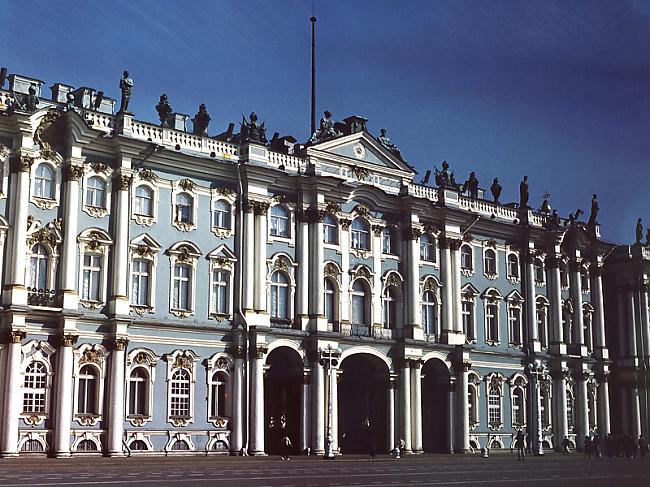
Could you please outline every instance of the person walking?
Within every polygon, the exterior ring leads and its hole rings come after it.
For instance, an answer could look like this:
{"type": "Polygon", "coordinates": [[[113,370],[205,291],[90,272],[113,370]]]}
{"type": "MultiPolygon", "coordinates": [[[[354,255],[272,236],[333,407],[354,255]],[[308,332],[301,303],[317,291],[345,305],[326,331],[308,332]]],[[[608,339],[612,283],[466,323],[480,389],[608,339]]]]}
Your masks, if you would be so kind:
{"type": "Polygon", "coordinates": [[[594,457],[596,458],[600,458],[601,456],[601,440],[600,435],[596,434],[593,439],[592,444],[593,442],[593,449],[594,457]]]}
{"type": "Polygon", "coordinates": [[[293,446],[291,441],[288,435],[286,433],[281,439],[281,444],[282,460],[290,460],[289,456],[290,454],[291,447],[293,446]]]}
{"type": "Polygon", "coordinates": [[[593,444],[592,440],[590,436],[585,436],[584,443],[584,451],[585,455],[589,458],[591,458],[593,453],[593,444]]]}
{"type": "Polygon", "coordinates": [[[563,454],[569,454],[569,450],[571,443],[568,437],[565,437],[563,441],[562,440],[563,454]]]}
{"type": "Polygon", "coordinates": [[[515,438],[515,447],[517,450],[518,456],[518,460],[525,460],[525,436],[522,430],[519,430],[515,438]]]}

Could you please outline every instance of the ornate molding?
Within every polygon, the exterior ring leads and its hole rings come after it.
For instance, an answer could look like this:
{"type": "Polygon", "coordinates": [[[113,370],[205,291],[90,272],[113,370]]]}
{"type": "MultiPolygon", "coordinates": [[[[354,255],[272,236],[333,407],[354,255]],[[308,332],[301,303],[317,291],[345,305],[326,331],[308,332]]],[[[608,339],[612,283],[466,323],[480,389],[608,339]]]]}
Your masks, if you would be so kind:
{"type": "Polygon", "coordinates": [[[351,170],[352,174],[354,175],[356,179],[360,181],[366,178],[369,174],[369,173],[368,169],[358,166],[354,166],[351,170]]]}
{"type": "Polygon", "coordinates": [[[126,350],[127,347],[129,342],[128,338],[122,337],[118,338],[116,338],[113,343],[113,350],[118,351],[122,351],[126,350]]]}
{"type": "Polygon", "coordinates": [[[378,237],[379,236],[381,236],[383,231],[385,227],[382,225],[374,225],[371,227],[374,235],[378,237]]]}
{"type": "Polygon", "coordinates": [[[94,172],[98,174],[102,174],[106,175],[110,172],[110,168],[107,164],[99,162],[93,162],[89,164],[89,165],[94,172]]]}
{"type": "Polygon", "coordinates": [[[408,227],[404,228],[403,233],[405,241],[406,240],[415,240],[419,239],[422,233],[422,232],[419,228],[410,226],[412,227],[408,227]]]}
{"type": "Polygon", "coordinates": [[[192,353],[186,350],[179,353],[175,358],[172,364],[172,368],[182,368],[187,370],[192,371],[193,366],[194,362],[194,357],[192,353]]]}
{"type": "Polygon", "coordinates": [[[342,229],[346,230],[349,229],[350,226],[352,222],[352,220],[343,218],[339,220],[339,223],[342,229]]]}
{"type": "Polygon", "coordinates": [[[29,173],[33,164],[35,160],[34,157],[24,154],[20,154],[13,157],[10,162],[10,168],[11,172],[25,172],[29,173]]]}
{"type": "Polygon", "coordinates": [[[62,170],[63,174],[63,179],[66,181],[77,181],[83,177],[85,170],[84,166],[71,164],[69,165],[63,166],[62,170]]]}
{"type": "Polygon", "coordinates": [[[66,347],[73,347],[76,343],[78,339],[78,335],[74,334],[70,334],[68,333],[60,336],[59,341],[60,341],[60,345],[66,347]]]}
{"type": "Polygon", "coordinates": [[[360,216],[366,217],[370,214],[370,210],[367,206],[362,204],[359,204],[354,207],[353,212],[360,216]]]}
{"type": "Polygon", "coordinates": [[[258,201],[254,201],[253,204],[254,214],[259,216],[263,216],[267,214],[270,204],[269,202],[258,201]]]}
{"type": "Polygon", "coordinates": [[[324,268],[324,272],[325,276],[338,278],[337,277],[341,274],[340,273],[338,269],[335,265],[331,263],[327,263],[324,268]]]}
{"type": "Polygon", "coordinates": [[[42,119],[34,134],[34,139],[39,146],[40,156],[45,159],[52,160],[56,159],[57,153],[49,143],[43,139],[43,135],[46,129],[56,122],[63,112],[56,110],[49,110],[42,119]]]}
{"type": "Polygon", "coordinates": [[[194,182],[189,179],[185,178],[186,179],[183,179],[178,182],[178,186],[183,190],[189,192],[191,192],[195,190],[196,186],[194,182]]]}
{"type": "Polygon", "coordinates": [[[341,212],[341,205],[333,201],[326,201],[325,210],[331,213],[336,214],[341,212]]]}
{"type": "Polygon", "coordinates": [[[281,255],[275,259],[275,260],[273,264],[273,269],[278,270],[282,270],[286,272],[288,272],[291,265],[287,258],[281,255]]]}
{"type": "Polygon", "coordinates": [[[133,181],[133,177],[132,175],[120,174],[119,176],[118,183],[118,187],[120,191],[124,191],[129,190],[130,186],[131,185],[133,181]]]}
{"type": "Polygon", "coordinates": [[[80,415],[75,418],[77,422],[83,426],[90,426],[95,425],[98,421],[100,416],[96,415],[80,415]]]}
{"type": "Polygon", "coordinates": [[[26,336],[26,332],[22,330],[10,330],[8,333],[8,337],[9,343],[20,344],[26,336]]]}
{"type": "Polygon", "coordinates": [[[224,196],[230,198],[234,197],[236,195],[235,191],[231,190],[231,189],[224,186],[221,186],[214,189],[216,195],[224,196]]]}
{"type": "Polygon", "coordinates": [[[268,345],[266,344],[258,344],[255,348],[255,358],[258,359],[263,359],[265,355],[268,351],[268,345]]]}
{"type": "Polygon", "coordinates": [[[448,238],[447,236],[447,242],[450,250],[455,251],[459,250],[460,246],[462,245],[463,241],[460,239],[448,238]]]}
{"type": "Polygon", "coordinates": [[[83,210],[86,213],[90,216],[94,218],[99,218],[107,216],[109,213],[107,209],[103,207],[93,207],[95,206],[84,205],[83,210]]]}
{"type": "Polygon", "coordinates": [[[154,172],[150,169],[147,168],[143,169],[137,173],[139,178],[139,179],[150,182],[155,182],[158,178],[154,172]]]}

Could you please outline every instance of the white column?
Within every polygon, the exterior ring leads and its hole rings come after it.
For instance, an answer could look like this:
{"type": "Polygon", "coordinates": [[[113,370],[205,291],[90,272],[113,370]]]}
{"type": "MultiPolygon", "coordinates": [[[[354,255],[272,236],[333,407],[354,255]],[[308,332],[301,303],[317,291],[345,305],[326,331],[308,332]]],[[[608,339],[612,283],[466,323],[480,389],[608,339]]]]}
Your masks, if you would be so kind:
{"type": "Polygon", "coordinates": [[[456,397],[456,406],[458,413],[456,416],[457,420],[456,426],[458,442],[455,446],[456,451],[464,453],[469,452],[469,415],[468,392],[469,363],[464,363],[460,365],[458,373],[456,397]]]}
{"type": "Polygon", "coordinates": [[[578,375],[574,388],[576,395],[576,399],[575,403],[576,409],[575,413],[576,423],[576,441],[579,451],[584,451],[584,439],[589,433],[588,403],[587,382],[587,378],[585,374],[582,373],[578,375]]]}
{"type": "Polygon", "coordinates": [[[557,256],[551,256],[547,261],[549,281],[550,321],[550,348],[553,354],[557,355],[561,355],[560,345],[563,341],[562,314],[561,284],[560,263],[557,256]]]}
{"type": "Polygon", "coordinates": [[[592,302],[594,306],[594,348],[599,358],[608,358],[603,356],[602,350],[606,347],[605,342],[605,325],[604,310],[603,291],[601,269],[597,264],[592,264],[591,271],[590,270],[592,287],[591,292],[592,302]]]}
{"type": "Polygon", "coordinates": [[[373,268],[374,274],[372,279],[373,283],[372,298],[372,318],[374,326],[383,326],[383,320],[382,306],[381,255],[382,246],[381,239],[381,227],[373,227],[371,235],[372,241],[372,250],[373,268]]]}
{"type": "Polygon", "coordinates": [[[318,361],[317,357],[312,364],[312,454],[323,455],[325,451],[325,400],[324,371],[323,367],[318,361]]]}
{"type": "Polygon", "coordinates": [[[609,391],[608,382],[608,377],[606,376],[601,377],[599,382],[597,391],[598,409],[599,416],[598,419],[598,428],[601,436],[605,436],[606,434],[611,432],[610,417],[609,391]]]}
{"type": "Polygon", "coordinates": [[[415,327],[422,327],[420,307],[419,270],[420,257],[418,236],[420,232],[412,228],[405,232],[407,251],[407,263],[408,267],[406,287],[407,287],[407,325],[411,325],[415,327]]]}
{"type": "Polygon", "coordinates": [[[303,217],[297,226],[297,259],[298,263],[297,276],[297,294],[296,317],[298,322],[300,322],[300,318],[305,317],[309,314],[309,269],[310,265],[309,239],[309,235],[308,224],[303,217]]]}
{"type": "Polygon", "coordinates": [[[22,355],[21,346],[21,342],[25,335],[22,331],[10,331],[9,342],[5,347],[6,361],[5,380],[3,425],[2,432],[2,442],[0,446],[0,456],[5,457],[13,457],[18,455],[18,426],[22,403],[21,398],[21,381],[20,366],[22,355]]]}
{"type": "Polygon", "coordinates": [[[562,451],[562,442],[568,434],[566,399],[566,377],[564,371],[552,372],[553,390],[553,408],[554,416],[552,419],[554,438],[554,446],[556,451],[562,451]]]}
{"type": "Polygon", "coordinates": [[[341,250],[341,268],[342,272],[341,276],[340,309],[340,320],[346,322],[350,322],[351,317],[350,312],[350,296],[349,292],[350,280],[349,272],[350,268],[350,255],[349,230],[350,220],[341,220],[340,244],[341,250]]]}
{"type": "Polygon", "coordinates": [[[266,261],[267,223],[266,214],[269,204],[262,202],[255,202],[255,238],[254,247],[255,251],[254,262],[255,278],[254,307],[255,311],[266,312],[266,287],[267,283],[266,274],[266,261]]]}
{"type": "Polygon", "coordinates": [[[396,392],[395,383],[393,378],[389,378],[388,397],[387,396],[388,403],[387,411],[388,419],[388,445],[390,450],[397,445],[395,434],[395,425],[396,421],[395,406],[395,396],[396,392]]]}
{"type": "MultiPolygon", "coordinates": [[[[313,240],[312,243],[312,266],[310,274],[313,280],[310,287],[313,292],[313,315],[317,322],[317,327],[319,322],[318,318],[325,316],[324,293],[324,244],[323,240],[324,236],[322,220],[317,213],[315,220],[311,225],[313,230],[312,235],[313,240]]],[[[320,320],[322,330],[318,331],[325,331],[325,320],[320,320]]]]}
{"type": "Polygon", "coordinates": [[[633,439],[638,439],[638,438],[642,431],[641,426],[641,418],[640,409],[639,394],[639,390],[638,386],[634,385],[630,387],[631,415],[631,434],[633,439]]]}
{"type": "Polygon", "coordinates": [[[128,342],[127,338],[116,338],[113,345],[113,350],[111,355],[110,388],[111,393],[109,398],[108,411],[109,422],[108,429],[108,456],[123,456],[123,449],[122,444],[124,432],[124,414],[125,360],[125,352],[128,342]]]}
{"type": "Polygon", "coordinates": [[[580,262],[574,259],[572,259],[569,265],[570,294],[573,302],[573,320],[572,339],[575,345],[584,345],[584,330],[582,302],[581,276],[580,269],[580,262]]]}
{"type": "Polygon", "coordinates": [[[78,294],[76,289],[78,276],[77,265],[77,245],[78,223],[79,199],[79,178],[81,178],[84,170],[83,166],[71,164],[65,167],[64,174],[66,179],[65,188],[64,220],[63,225],[64,233],[62,245],[62,256],[60,272],[63,297],[63,308],[76,310],[78,307],[78,294]]]}
{"type": "Polygon", "coordinates": [[[16,190],[12,197],[13,216],[9,230],[11,244],[10,257],[6,262],[10,262],[10,271],[7,273],[11,305],[27,305],[27,292],[25,284],[26,255],[27,251],[26,244],[30,183],[30,169],[34,160],[31,156],[21,155],[11,160],[12,182],[15,178],[15,184],[11,188],[16,190]]]}
{"type": "Polygon", "coordinates": [[[128,234],[129,216],[129,190],[132,180],[131,174],[123,171],[118,175],[116,180],[118,187],[117,195],[116,214],[113,219],[114,221],[114,235],[112,277],[111,287],[109,293],[110,297],[109,308],[112,313],[119,315],[129,315],[129,302],[127,292],[129,279],[128,278],[129,232],[128,234]]]}
{"type": "Polygon", "coordinates": [[[338,452],[339,443],[338,426],[338,393],[339,373],[339,369],[334,369],[333,375],[333,379],[329,385],[331,387],[332,401],[332,450],[336,455],[338,452]]]}
{"type": "Polygon", "coordinates": [[[250,431],[250,437],[249,454],[254,455],[265,455],[264,432],[265,432],[264,417],[264,356],[266,352],[266,347],[257,346],[255,350],[255,355],[252,360],[251,373],[251,379],[250,422],[251,426],[250,431]]]}
{"type": "Polygon", "coordinates": [[[403,438],[405,442],[405,452],[412,453],[412,449],[411,414],[411,396],[410,373],[410,365],[409,360],[405,359],[402,367],[400,371],[400,397],[401,419],[401,438],[403,438]]]}
{"type": "Polygon", "coordinates": [[[526,309],[526,323],[528,342],[533,342],[532,347],[537,351],[541,350],[539,343],[539,339],[536,318],[536,290],[535,283],[534,262],[535,256],[529,253],[526,256],[525,295],[526,309]]]}
{"type": "Polygon", "coordinates": [[[452,270],[451,257],[447,239],[443,237],[440,241],[441,269],[442,281],[442,336],[447,335],[453,332],[455,325],[453,319],[454,293],[454,282],[452,270]]]}
{"type": "Polygon", "coordinates": [[[455,416],[455,401],[456,379],[455,377],[450,377],[449,389],[448,394],[448,419],[447,423],[448,427],[447,436],[448,450],[450,454],[454,453],[455,447],[454,435],[455,429],[455,425],[458,420],[455,416]]]}
{"type": "Polygon", "coordinates": [[[303,381],[301,385],[301,397],[300,420],[300,450],[302,453],[305,449],[310,447],[310,402],[309,398],[310,378],[308,374],[303,374],[303,381]]]}
{"type": "Polygon", "coordinates": [[[452,266],[452,280],[453,284],[452,288],[453,300],[453,307],[452,311],[453,315],[454,330],[456,334],[463,336],[459,339],[457,339],[452,343],[460,345],[464,344],[462,313],[461,284],[461,272],[460,251],[459,251],[462,241],[458,239],[449,240],[450,254],[450,258],[452,266]]]}
{"type": "Polygon", "coordinates": [[[54,427],[54,453],[56,457],[66,457],[70,455],[71,420],[73,412],[72,408],[73,402],[73,346],[77,340],[77,335],[65,334],[61,338],[61,345],[58,351],[58,361],[56,385],[56,419],[54,427]]]}
{"type": "Polygon", "coordinates": [[[242,307],[246,310],[252,310],[254,301],[255,273],[255,220],[253,212],[253,207],[247,202],[244,210],[243,233],[244,234],[243,247],[243,301],[242,307]]]}
{"type": "Polygon", "coordinates": [[[412,415],[412,449],[414,453],[423,453],[422,438],[422,410],[421,387],[421,363],[418,361],[412,361],[410,371],[412,415]]]}
{"type": "Polygon", "coordinates": [[[245,415],[244,408],[244,398],[243,394],[245,377],[244,376],[244,358],[241,353],[235,355],[234,361],[233,388],[232,411],[233,411],[232,424],[231,453],[239,453],[243,446],[243,432],[245,415]]]}
{"type": "Polygon", "coordinates": [[[639,328],[641,331],[641,338],[643,342],[643,357],[644,363],[648,364],[648,359],[650,356],[650,324],[649,301],[649,284],[642,284],[640,287],[639,301],[640,315],[640,321],[639,328]]]}

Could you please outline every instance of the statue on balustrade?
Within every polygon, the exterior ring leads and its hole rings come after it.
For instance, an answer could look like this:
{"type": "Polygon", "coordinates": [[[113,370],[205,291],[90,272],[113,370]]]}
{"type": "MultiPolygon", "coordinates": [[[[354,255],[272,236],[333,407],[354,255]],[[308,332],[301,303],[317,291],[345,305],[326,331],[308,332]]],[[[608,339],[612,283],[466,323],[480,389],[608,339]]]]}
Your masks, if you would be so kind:
{"type": "Polygon", "coordinates": [[[267,143],[265,123],[258,123],[258,117],[255,112],[251,112],[248,120],[242,115],[241,132],[242,141],[249,141],[261,143],[267,143]]]}
{"type": "Polygon", "coordinates": [[[463,184],[461,192],[469,191],[469,196],[474,199],[478,199],[479,181],[475,176],[475,172],[471,172],[467,181],[463,184]]]}
{"type": "Polygon", "coordinates": [[[120,81],[119,85],[121,92],[121,101],[119,111],[118,113],[127,112],[128,110],[128,105],[131,97],[132,91],[134,85],[133,81],[129,76],[129,72],[125,70],[123,73],[123,77],[120,81]]]}
{"type": "Polygon", "coordinates": [[[520,209],[524,210],[528,208],[529,195],[528,178],[529,177],[525,176],[524,177],[520,184],[520,206],[519,204],[520,209]]]}
{"type": "Polygon", "coordinates": [[[36,96],[36,91],[35,84],[31,84],[28,90],[28,94],[26,98],[26,109],[28,112],[32,112],[36,110],[39,103],[39,99],[37,95],[36,96]]]}
{"type": "Polygon", "coordinates": [[[636,243],[640,245],[642,238],[643,234],[643,230],[642,219],[638,218],[636,226],[636,243]]]}
{"type": "Polygon", "coordinates": [[[399,159],[404,162],[405,162],[398,147],[393,143],[387,135],[387,131],[384,127],[380,129],[380,134],[377,138],[378,141],[394,155],[399,159]]]}
{"type": "Polygon", "coordinates": [[[559,215],[557,214],[557,210],[553,209],[551,215],[547,217],[547,227],[549,230],[556,231],[560,229],[561,222],[560,219],[559,215]]]}
{"type": "Polygon", "coordinates": [[[331,119],[332,115],[330,111],[326,110],[323,118],[321,118],[319,127],[309,139],[309,143],[313,143],[320,142],[329,138],[337,137],[342,134],[334,127],[334,123],[331,119]]]}
{"type": "Polygon", "coordinates": [[[494,178],[493,182],[490,188],[495,203],[499,204],[499,199],[502,191],[502,187],[499,183],[499,182],[498,178],[494,178]]]}
{"type": "Polygon", "coordinates": [[[169,122],[169,118],[173,111],[172,107],[169,102],[166,94],[161,94],[159,102],[155,107],[158,113],[159,118],[161,126],[172,126],[169,122]]]}
{"type": "Polygon", "coordinates": [[[445,161],[443,161],[442,166],[442,172],[435,167],[434,168],[435,180],[438,187],[459,190],[459,184],[455,182],[455,177],[454,173],[449,171],[449,164],[445,161]]]}
{"type": "Polygon", "coordinates": [[[591,211],[590,216],[588,222],[588,226],[595,226],[597,223],[596,217],[597,217],[599,211],[599,207],[596,194],[593,194],[591,204],[591,211]]]}
{"type": "Polygon", "coordinates": [[[211,118],[207,111],[206,106],[203,102],[199,107],[198,111],[194,118],[192,119],[193,123],[193,133],[196,135],[207,135],[207,131],[211,118]]]}

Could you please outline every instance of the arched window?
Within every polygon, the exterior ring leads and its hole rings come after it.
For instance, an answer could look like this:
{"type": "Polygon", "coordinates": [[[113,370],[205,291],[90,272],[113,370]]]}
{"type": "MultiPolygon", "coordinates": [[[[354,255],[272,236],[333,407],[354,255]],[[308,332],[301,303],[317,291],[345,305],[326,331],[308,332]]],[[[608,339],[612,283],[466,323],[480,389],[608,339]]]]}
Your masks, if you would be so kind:
{"type": "Polygon", "coordinates": [[[473,255],[472,248],[468,245],[462,245],[460,249],[461,263],[461,268],[467,270],[473,270],[473,255]]]}
{"type": "Polygon", "coordinates": [[[484,255],[484,270],[485,274],[490,275],[497,275],[497,269],[496,252],[492,249],[486,249],[484,255]]]}
{"type": "Polygon", "coordinates": [[[77,398],[77,414],[88,414],[95,415],[99,414],[98,400],[99,382],[98,371],[93,366],[85,365],[79,371],[77,398]]]}
{"type": "MultiPolygon", "coordinates": [[[[485,339],[488,344],[495,344],[500,341],[501,337],[500,330],[500,318],[499,314],[500,308],[500,301],[502,298],[498,290],[493,288],[485,291],[482,296],[484,304],[485,332],[485,339]]],[[[521,318],[519,315],[519,320],[521,323],[521,318]]]]}
{"type": "Polygon", "coordinates": [[[337,302],[337,290],[336,286],[334,282],[331,278],[325,278],[324,283],[324,293],[325,315],[328,324],[333,324],[338,323],[337,302]]]}
{"type": "Polygon", "coordinates": [[[77,446],[76,449],[77,452],[94,452],[98,450],[97,445],[92,440],[86,439],[80,441],[77,446]]]}
{"type": "Polygon", "coordinates": [[[51,199],[55,199],[55,181],[53,169],[47,164],[42,163],[36,168],[34,186],[34,196],[40,198],[51,199]]]}
{"type": "Polygon", "coordinates": [[[580,271],[581,286],[581,290],[584,292],[589,292],[590,288],[590,283],[589,274],[587,270],[588,269],[582,268],[580,271]]]}
{"type": "Polygon", "coordinates": [[[129,449],[132,451],[148,451],[148,447],[145,441],[136,439],[132,441],[129,445],[129,449]]]}
{"type": "Polygon", "coordinates": [[[230,229],[231,227],[230,216],[231,218],[231,204],[224,200],[215,200],[213,206],[213,226],[218,228],[225,229],[230,229]]]}
{"type": "Polygon", "coordinates": [[[574,411],[574,399],[572,391],[567,389],[566,394],[566,404],[567,424],[568,430],[571,431],[573,430],[575,424],[574,411]]]}
{"type": "Polygon", "coordinates": [[[128,383],[129,391],[128,416],[149,416],[149,376],[147,371],[142,367],[136,367],[131,371],[128,383]]]}
{"type": "Polygon", "coordinates": [[[215,269],[212,271],[211,294],[211,300],[210,307],[211,313],[225,315],[229,314],[229,307],[230,295],[229,290],[230,276],[230,272],[220,269],[215,269]]]}
{"type": "Polygon", "coordinates": [[[95,176],[88,179],[86,189],[86,205],[96,208],[105,208],[106,204],[106,182],[102,178],[95,176]]]}
{"type": "Polygon", "coordinates": [[[502,423],[501,404],[501,396],[499,387],[495,386],[490,386],[488,390],[488,420],[491,425],[499,425],[502,423]]]}
{"type": "Polygon", "coordinates": [[[271,307],[270,314],[272,319],[283,320],[289,320],[289,282],[286,274],[280,271],[275,271],[271,277],[271,307]]]}
{"type": "Polygon", "coordinates": [[[365,284],[358,278],[353,284],[351,296],[352,304],[352,324],[369,324],[367,308],[367,289],[365,284]]]}
{"type": "Polygon", "coordinates": [[[330,214],[326,213],[323,219],[324,243],[329,244],[338,244],[338,228],[336,218],[330,214]]]}
{"type": "Polygon", "coordinates": [[[436,262],[436,251],[435,240],[431,235],[427,234],[423,234],[420,238],[420,260],[427,262],[436,262]]]}
{"type": "Polygon", "coordinates": [[[176,451],[189,451],[190,449],[189,445],[188,444],[185,440],[176,440],[172,446],[171,450],[176,451]]]}
{"type": "Polygon", "coordinates": [[[369,250],[369,233],[368,226],[363,219],[357,218],[352,221],[351,227],[351,247],[354,249],[369,250]]]}
{"type": "Polygon", "coordinates": [[[470,425],[474,425],[478,424],[478,413],[479,415],[478,406],[478,387],[473,383],[468,383],[468,401],[469,421],[470,425]]]}
{"type": "Polygon", "coordinates": [[[150,306],[151,265],[151,261],[144,259],[134,259],[132,262],[131,285],[131,303],[136,306],[150,306]]]}
{"type": "Polygon", "coordinates": [[[192,196],[186,193],[179,193],[176,197],[176,223],[193,223],[193,205],[194,201],[192,196]]]}
{"type": "Polygon", "coordinates": [[[191,310],[192,271],[190,266],[185,264],[175,264],[173,270],[173,286],[172,309],[177,310],[191,310]]]}
{"type": "Polygon", "coordinates": [[[431,290],[426,290],[422,295],[421,307],[422,317],[422,325],[426,333],[432,334],[437,333],[437,301],[434,292],[431,290]]]}
{"type": "Polygon", "coordinates": [[[385,227],[382,232],[382,249],[383,253],[388,254],[397,254],[397,243],[394,229],[389,227],[385,227]]]}
{"type": "Polygon", "coordinates": [[[566,263],[562,263],[561,265],[560,263],[560,277],[561,287],[564,288],[568,288],[569,286],[568,272],[566,263]]]}
{"type": "Polygon", "coordinates": [[[542,260],[538,258],[536,258],[533,265],[534,269],[534,279],[536,284],[543,284],[545,281],[544,268],[542,260]]]}
{"type": "Polygon", "coordinates": [[[462,307],[461,312],[462,316],[463,330],[467,342],[470,343],[475,342],[477,334],[476,330],[475,311],[475,299],[476,293],[474,289],[469,286],[465,286],[461,292],[461,299],[462,307]]]}
{"type": "Polygon", "coordinates": [[[387,286],[382,297],[383,305],[383,326],[387,329],[395,329],[397,324],[397,292],[393,286],[387,286]]]}
{"type": "Polygon", "coordinates": [[[507,276],[511,279],[518,280],[520,276],[519,271],[519,262],[518,258],[516,254],[510,253],[507,258],[507,276]]]}
{"type": "Polygon", "coordinates": [[[47,368],[41,361],[33,361],[27,367],[24,374],[23,391],[23,414],[44,414],[46,411],[47,373],[47,368]]]}
{"type": "Polygon", "coordinates": [[[48,288],[48,276],[49,256],[43,245],[38,244],[33,247],[30,255],[27,279],[27,287],[34,289],[44,289],[48,288]]]}
{"type": "Polygon", "coordinates": [[[182,368],[178,368],[172,372],[170,395],[170,417],[175,418],[187,418],[191,417],[190,389],[191,385],[190,375],[188,371],[182,368]]]}
{"type": "Polygon", "coordinates": [[[512,419],[513,425],[521,426],[525,424],[525,397],[523,389],[520,387],[515,387],[512,391],[512,419]]]}
{"type": "Polygon", "coordinates": [[[212,376],[210,385],[211,389],[211,400],[209,410],[209,414],[210,418],[225,417],[226,415],[227,389],[227,377],[225,373],[221,371],[217,371],[212,376]]]}
{"type": "Polygon", "coordinates": [[[272,236],[283,237],[290,237],[289,228],[289,211],[282,205],[276,205],[271,208],[270,219],[270,233],[272,236]]]}
{"type": "Polygon", "coordinates": [[[141,216],[152,217],[153,215],[153,196],[154,194],[152,189],[145,185],[141,185],[136,187],[135,193],[134,208],[134,213],[141,216]]]}

